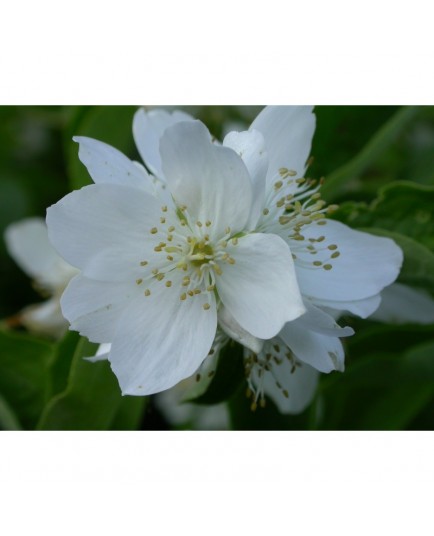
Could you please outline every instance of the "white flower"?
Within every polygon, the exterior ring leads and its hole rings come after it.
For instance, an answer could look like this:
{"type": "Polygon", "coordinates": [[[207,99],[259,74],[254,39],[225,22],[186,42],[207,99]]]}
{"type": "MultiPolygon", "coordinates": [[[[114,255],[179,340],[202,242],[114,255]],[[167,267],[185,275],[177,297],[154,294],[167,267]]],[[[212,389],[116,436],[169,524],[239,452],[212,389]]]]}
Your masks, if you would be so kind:
{"type": "Polygon", "coordinates": [[[249,231],[257,210],[252,204],[256,172],[266,170],[266,151],[256,133],[248,134],[255,160],[259,158],[258,169],[246,164],[233,149],[213,144],[210,134],[201,122],[189,120],[183,115],[140,111],[135,118],[134,133],[137,146],[154,177],[149,176],[144,167],[131,161],[116,150],[100,142],[86,138],[75,138],[80,144],[79,155],[96,184],[71,193],[46,211],[50,240],[65,260],[80,269],[81,273],[71,281],[61,300],[63,313],[73,328],[97,343],[112,342],[108,357],[124,394],[141,395],[163,391],[194,373],[207,356],[216,333],[218,308],[224,307],[242,330],[258,339],[269,339],[278,333],[285,323],[298,317],[305,311],[296,280],[290,249],[280,236],[249,231]]]}
{"type": "Polygon", "coordinates": [[[63,260],[56,252],[48,240],[48,234],[46,224],[42,218],[29,218],[9,225],[5,232],[5,242],[9,253],[26,274],[34,280],[35,287],[43,295],[51,296],[47,301],[26,307],[20,314],[20,322],[28,329],[33,332],[58,338],[66,331],[68,324],[62,314],[59,301],[62,293],[72,277],[79,272],[63,260]]]}

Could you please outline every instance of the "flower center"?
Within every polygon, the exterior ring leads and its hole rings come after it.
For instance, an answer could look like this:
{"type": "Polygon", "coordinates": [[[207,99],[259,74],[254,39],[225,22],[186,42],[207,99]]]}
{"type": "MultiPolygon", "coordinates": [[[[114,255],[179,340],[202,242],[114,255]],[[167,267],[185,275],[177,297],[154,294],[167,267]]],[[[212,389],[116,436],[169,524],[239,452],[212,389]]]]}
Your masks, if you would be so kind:
{"type": "Polygon", "coordinates": [[[188,256],[188,258],[191,264],[196,267],[200,267],[205,264],[209,262],[213,257],[214,253],[213,249],[211,245],[203,241],[199,241],[192,246],[191,251],[188,256]]]}
{"type": "Polygon", "coordinates": [[[149,297],[152,293],[152,287],[157,283],[165,287],[165,292],[173,292],[178,293],[179,299],[183,301],[197,297],[203,301],[203,309],[209,310],[217,292],[216,287],[217,278],[222,275],[226,265],[235,265],[235,260],[227,250],[230,242],[231,249],[238,244],[238,238],[233,235],[229,226],[217,238],[213,232],[213,224],[210,220],[200,221],[194,220],[190,217],[186,206],[168,208],[163,205],[160,222],[149,230],[148,242],[152,249],[149,257],[139,263],[143,270],[142,275],[136,280],[136,284],[144,288],[143,295],[149,297]]]}

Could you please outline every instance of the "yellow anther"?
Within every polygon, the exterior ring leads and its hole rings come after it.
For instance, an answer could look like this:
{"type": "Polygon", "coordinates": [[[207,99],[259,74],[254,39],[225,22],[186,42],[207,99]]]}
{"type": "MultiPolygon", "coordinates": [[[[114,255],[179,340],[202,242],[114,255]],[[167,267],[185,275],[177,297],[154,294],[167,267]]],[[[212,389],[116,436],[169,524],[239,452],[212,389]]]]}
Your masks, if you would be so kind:
{"type": "Polygon", "coordinates": [[[198,227],[202,227],[203,225],[201,221],[197,221],[196,224],[198,227]]]}
{"type": "Polygon", "coordinates": [[[227,260],[228,263],[232,265],[234,265],[236,262],[234,258],[230,257],[227,260]]]}
{"type": "Polygon", "coordinates": [[[268,215],[269,213],[269,209],[265,208],[263,211],[263,215],[268,215]]]}
{"type": "Polygon", "coordinates": [[[212,223],[210,220],[207,220],[205,224],[207,226],[205,227],[210,227],[212,223]]]}
{"type": "Polygon", "coordinates": [[[209,303],[205,303],[204,305],[203,303],[203,309],[205,310],[209,310],[211,306],[210,305],[209,303]]]}
{"type": "Polygon", "coordinates": [[[332,269],[332,265],[330,264],[327,264],[323,265],[323,268],[326,270],[330,270],[332,269]]]}
{"type": "Polygon", "coordinates": [[[238,243],[238,238],[234,237],[233,239],[232,237],[232,243],[235,247],[238,243]]]}
{"type": "Polygon", "coordinates": [[[172,225],[173,226],[169,226],[168,230],[169,232],[173,232],[175,229],[176,228],[172,225]]]}
{"type": "Polygon", "coordinates": [[[166,280],[165,286],[169,288],[170,287],[172,286],[172,281],[168,280],[167,282],[166,280]]]}
{"type": "Polygon", "coordinates": [[[168,259],[166,260],[172,261],[175,259],[170,255],[169,254],[166,258],[168,259]]]}
{"type": "Polygon", "coordinates": [[[322,262],[320,261],[313,261],[313,265],[316,266],[321,266],[322,264],[322,262]]]}
{"type": "Polygon", "coordinates": [[[140,278],[136,280],[136,284],[139,285],[144,281],[142,280],[144,279],[140,278]]]}
{"type": "Polygon", "coordinates": [[[338,246],[333,244],[331,245],[330,246],[329,244],[328,249],[334,251],[332,250],[336,250],[338,246]]]}
{"type": "Polygon", "coordinates": [[[148,263],[148,261],[141,261],[140,264],[142,266],[146,266],[148,263]]]}
{"type": "Polygon", "coordinates": [[[160,221],[163,225],[166,221],[167,220],[163,217],[162,218],[161,216],[160,221]]]}
{"type": "Polygon", "coordinates": [[[167,206],[162,206],[161,209],[163,212],[167,212],[168,209],[167,206]]]}
{"type": "Polygon", "coordinates": [[[195,295],[197,295],[201,293],[201,290],[197,288],[195,289],[193,290],[195,291],[193,291],[195,295]]]}
{"type": "Polygon", "coordinates": [[[190,289],[187,293],[188,295],[192,297],[193,295],[194,297],[194,292],[191,290],[190,289]]]}
{"type": "Polygon", "coordinates": [[[208,285],[206,289],[206,290],[210,292],[214,290],[215,289],[215,285],[208,285]]]}
{"type": "Polygon", "coordinates": [[[156,234],[158,231],[159,230],[155,227],[153,227],[150,231],[151,234],[156,234]]]}
{"type": "Polygon", "coordinates": [[[340,252],[339,251],[335,251],[331,256],[332,259],[333,257],[333,259],[338,257],[340,256],[340,252]]]}
{"type": "Polygon", "coordinates": [[[225,230],[225,234],[230,234],[231,232],[231,228],[229,227],[228,226],[225,230]]]}
{"type": "Polygon", "coordinates": [[[145,297],[146,296],[149,296],[151,293],[152,292],[148,289],[147,288],[144,292],[145,297]]]}
{"type": "Polygon", "coordinates": [[[156,275],[156,279],[159,281],[163,280],[165,276],[163,273],[159,273],[156,275]]]}
{"type": "Polygon", "coordinates": [[[180,300],[182,301],[186,300],[187,297],[186,293],[182,293],[180,296],[180,300]]]}
{"type": "Polygon", "coordinates": [[[155,268],[155,269],[152,270],[152,274],[157,275],[159,271],[159,270],[155,268]]]}
{"type": "Polygon", "coordinates": [[[214,270],[217,274],[221,276],[223,272],[220,266],[216,264],[215,263],[214,270]]]}
{"type": "Polygon", "coordinates": [[[281,188],[283,186],[283,182],[282,181],[278,181],[274,184],[274,188],[277,190],[281,188]]]}

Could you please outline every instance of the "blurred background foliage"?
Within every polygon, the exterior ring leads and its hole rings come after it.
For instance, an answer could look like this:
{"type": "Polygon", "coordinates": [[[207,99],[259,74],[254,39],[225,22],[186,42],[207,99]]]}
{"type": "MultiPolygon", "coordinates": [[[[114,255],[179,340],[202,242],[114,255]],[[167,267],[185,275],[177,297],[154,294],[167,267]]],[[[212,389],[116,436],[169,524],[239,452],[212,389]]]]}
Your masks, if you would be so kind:
{"type": "MultiPolygon", "coordinates": [[[[189,428],[282,429],[356,429],[381,430],[434,428],[434,326],[406,325],[395,326],[349,317],[344,319],[357,330],[355,335],[345,340],[347,371],[322,376],[316,399],[304,413],[294,416],[281,415],[271,402],[253,413],[246,397],[241,354],[236,348],[222,358],[207,391],[197,399],[194,408],[224,411],[224,419],[198,420],[194,409],[177,420],[154,398],[121,397],[116,379],[105,362],[89,363],[81,358],[95,353],[95,346],[69,332],[60,343],[7,328],[5,319],[11,319],[22,307],[41,300],[28,278],[7,254],[4,241],[0,241],[0,318],[4,319],[0,333],[0,429],[115,430],[189,428]]],[[[352,226],[394,238],[404,250],[405,262],[399,281],[428,290],[434,297],[434,107],[320,106],[316,108],[317,126],[312,148],[313,162],[307,175],[314,178],[325,177],[324,198],[341,206],[334,217],[352,226]]],[[[89,175],[78,159],[77,146],[72,140],[72,135],[86,135],[111,144],[132,158],[140,160],[131,133],[132,117],[137,107],[77,107],[0,107],[0,230],[2,235],[8,224],[30,216],[45,216],[45,209],[71,190],[90,183],[89,175]]],[[[215,136],[222,138],[227,131],[246,129],[261,108],[257,106],[211,107],[182,107],[205,122],[215,136]]],[[[179,405],[176,398],[168,404],[179,405]]]]}

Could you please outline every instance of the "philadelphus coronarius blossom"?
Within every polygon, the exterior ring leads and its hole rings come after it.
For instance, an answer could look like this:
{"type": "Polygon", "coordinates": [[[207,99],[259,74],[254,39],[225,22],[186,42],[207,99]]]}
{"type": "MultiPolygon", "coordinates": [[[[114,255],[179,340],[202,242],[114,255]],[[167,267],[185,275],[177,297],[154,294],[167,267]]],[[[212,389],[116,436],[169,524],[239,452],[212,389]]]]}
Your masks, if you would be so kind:
{"type": "Polygon", "coordinates": [[[256,341],[272,338],[288,322],[306,312],[297,283],[290,248],[279,235],[254,231],[259,214],[254,203],[257,174],[266,170],[266,156],[262,141],[254,131],[245,137],[251,140],[247,147],[258,166],[248,165],[233,148],[215,145],[206,127],[199,121],[186,120],[179,114],[146,114],[139,112],[135,119],[135,136],[137,145],[154,177],[150,177],[144,167],[132,162],[116,150],[100,142],[86,138],[75,138],[80,145],[79,156],[88,169],[95,183],[70,194],[48,209],[47,220],[50,240],[66,261],[82,271],[72,280],[62,298],[62,311],[73,327],[94,342],[112,342],[108,357],[124,394],[150,394],[167,389],[195,372],[209,353],[216,334],[218,311],[224,309],[226,324],[255,352],[261,351],[256,341]]]}
{"type": "Polygon", "coordinates": [[[96,342],[112,342],[107,356],[125,394],[151,394],[168,388],[197,371],[211,350],[218,326],[222,333],[244,344],[246,373],[254,407],[268,394],[284,412],[300,412],[312,398],[320,373],[344,369],[344,352],[339,338],[353,334],[352,328],[339,326],[335,320],[344,310],[366,318],[380,305],[380,292],[397,278],[402,262],[402,252],[392,240],[358,232],[325,217],[334,207],[326,207],[319,194],[320,185],[304,177],[316,121],[311,107],[267,107],[259,114],[248,131],[227,133],[222,145],[214,141],[204,125],[183,112],[137,111],[132,128],[136,145],[149,171],[102,142],[78,136],[80,160],[85,164],[95,184],[72,193],[48,210],[47,219],[51,241],[61,255],[82,272],[72,280],[62,299],[62,310],[72,327],[96,342]]]}

